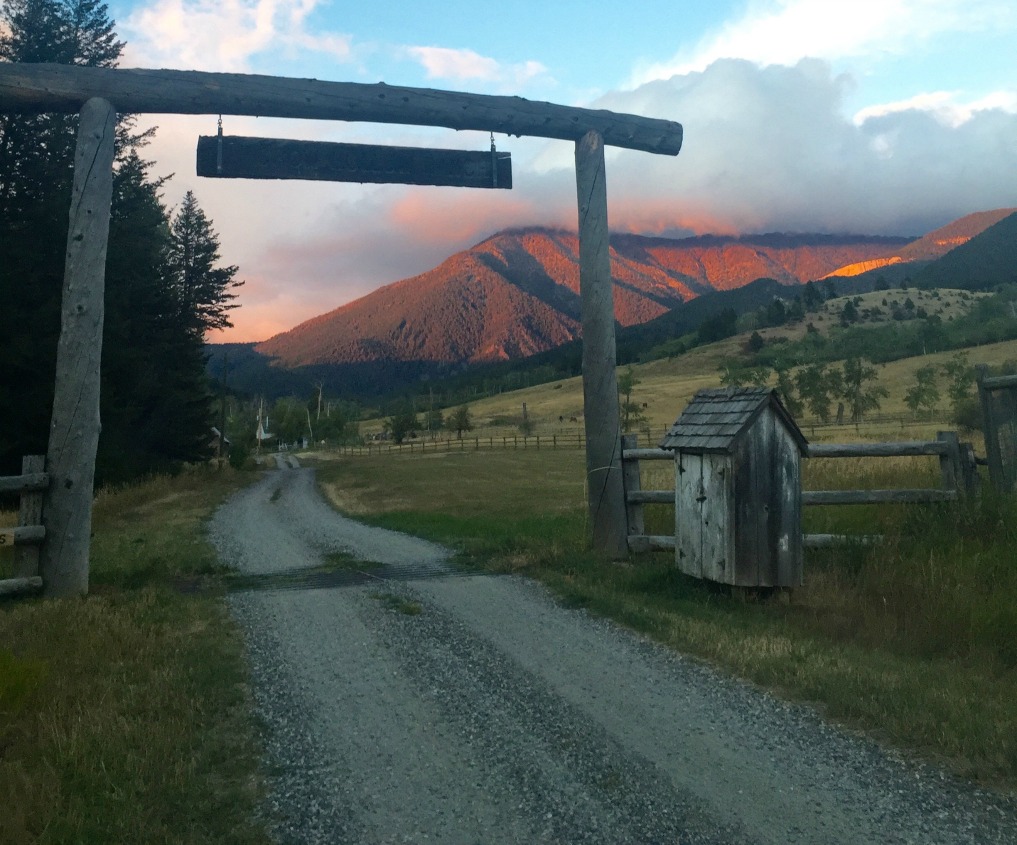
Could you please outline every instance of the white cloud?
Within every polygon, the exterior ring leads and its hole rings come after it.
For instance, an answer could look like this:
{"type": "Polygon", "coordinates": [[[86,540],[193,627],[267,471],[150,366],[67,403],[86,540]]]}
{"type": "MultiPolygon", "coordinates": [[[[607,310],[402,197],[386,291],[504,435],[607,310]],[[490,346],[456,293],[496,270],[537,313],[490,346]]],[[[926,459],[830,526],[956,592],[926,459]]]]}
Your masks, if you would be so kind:
{"type": "Polygon", "coordinates": [[[895,54],[914,49],[917,44],[942,34],[1014,27],[1017,14],[1009,0],[769,0],[751,3],[743,17],[728,22],[689,49],[684,49],[666,61],[642,65],[636,69],[630,84],[636,86],[651,81],[703,70],[715,60],[723,58],[741,58],[761,64],[793,64],[806,56],[834,60],[866,55],[895,54]]]}
{"type": "Polygon", "coordinates": [[[475,81],[497,83],[499,88],[516,89],[547,73],[547,68],[536,60],[513,64],[504,64],[492,58],[481,55],[472,50],[429,46],[412,46],[405,48],[405,53],[423,67],[429,79],[452,80],[456,82],[475,81]]]}
{"type": "Polygon", "coordinates": [[[887,234],[923,233],[971,211],[1017,205],[1017,114],[999,107],[972,109],[967,120],[956,124],[915,108],[870,115],[856,122],[840,113],[846,82],[834,75],[827,63],[809,59],[791,67],[759,67],[747,61],[721,60],[702,71],[646,84],[632,92],[615,92],[596,104],[616,111],[646,113],[681,121],[686,131],[683,152],[675,159],[619,151],[607,167],[612,225],[644,231],[672,231],[683,228],[698,232],[818,231],[887,234]]]}
{"type": "Polygon", "coordinates": [[[310,51],[326,55],[337,62],[350,62],[353,57],[352,38],[340,33],[318,33],[310,31],[307,19],[320,0],[154,0],[138,7],[124,21],[122,27],[128,42],[123,66],[169,67],[226,72],[248,72],[255,58],[269,53],[310,51]]]}
{"type": "Polygon", "coordinates": [[[867,120],[897,113],[912,111],[922,111],[934,117],[943,124],[953,127],[957,127],[973,118],[980,112],[996,110],[1013,113],[1017,113],[1017,93],[1004,91],[994,92],[969,102],[962,102],[956,92],[937,91],[920,94],[904,100],[867,107],[858,111],[853,118],[857,125],[863,125],[867,120]]]}

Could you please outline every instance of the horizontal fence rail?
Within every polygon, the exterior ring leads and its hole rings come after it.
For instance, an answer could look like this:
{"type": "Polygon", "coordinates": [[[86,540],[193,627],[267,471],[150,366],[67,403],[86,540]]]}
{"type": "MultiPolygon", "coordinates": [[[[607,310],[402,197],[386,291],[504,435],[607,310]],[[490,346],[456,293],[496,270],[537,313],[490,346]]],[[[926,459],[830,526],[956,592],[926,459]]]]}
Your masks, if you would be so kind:
{"type": "Polygon", "coordinates": [[[950,449],[945,441],[902,441],[900,442],[832,444],[808,444],[807,457],[814,458],[867,457],[898,457],[944,455],[950,449]]]}
{"type": "Polygon", "coordinates": [[[369,442],[362,445],[345,445],[327,448],[342,455],[357,456],[396,454],[413,454],[494,450],[566,450],[581,449],[585,447],[585,436],[581,434],[558,434],[553,435],[466,437],[459,439],[437,440],[422,439],[407,440],[400,444],[385,441],[369,442]]]}
{"type": "Polygon", "coordinates": [[[15,493],[44,491],[49,485],[49,477],[47,473],[40,472],[13,476],[6,476],[0,477],[0,493],[15,493]]]}
{"type": "Polygon", "coordinates": [[[909,504],[930,503],[956,500],[958,495],[956,490],[948,490],[929,488],[923,489],[848,490],[802,491],[802,506],[845,505],[898,504],[909,504]]]}
{"type": "MultiPolygon", "coordinates": [[[[841,458],[935,457],[939,459],[943,483],[941,488],[866,490],[826,490],[802,491],[801,500],[803,506],[939,503],[958,500],[961,495],[974,492],[977,487],[976,459],[970,443],[959,443],[955,432],[939,432],[939,439],[932,441],[907,441],[872,443],[808,444],[805,456],[818,459],[841,458]]],[[[644,529],[643,506],[647,504],[675,504],[675,490],[641,490],[640,461],[674,461],[675,452],[656,448],[638,448],[635,435],[625,435],[622,440],[623,448],[622,455],[629,529],[628,545],[631,552],[675,549],[675,537],[646,535],[644,529]]],[[[806,546],[815,548],[847,543],[871,544],[883,540],[880,535],[805,534],[802,538],[806,546]]]]}

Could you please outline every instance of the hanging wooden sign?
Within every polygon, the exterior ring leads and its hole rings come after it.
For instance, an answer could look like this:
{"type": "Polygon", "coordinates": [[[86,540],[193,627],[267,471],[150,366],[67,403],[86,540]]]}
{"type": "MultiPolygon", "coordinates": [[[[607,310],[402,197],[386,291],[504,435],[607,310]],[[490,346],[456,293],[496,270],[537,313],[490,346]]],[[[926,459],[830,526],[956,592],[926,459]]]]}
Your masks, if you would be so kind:
{"type": "Polygon", "coordinates": [[[387,183],[509,189],[513,186],[510,153],[493,151],[468,151],[289,140],[235,136],[199,136],[197,148],[197,176],[217,178],[278,179],[370,183],[387,183]]]}

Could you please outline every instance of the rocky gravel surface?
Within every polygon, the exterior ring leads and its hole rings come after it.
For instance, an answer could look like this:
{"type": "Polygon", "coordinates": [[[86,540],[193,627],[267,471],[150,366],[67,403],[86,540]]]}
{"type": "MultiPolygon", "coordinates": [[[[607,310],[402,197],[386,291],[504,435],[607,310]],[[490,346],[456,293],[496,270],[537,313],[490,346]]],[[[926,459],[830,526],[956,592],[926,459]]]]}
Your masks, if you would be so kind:
{"type": "Polygon", "coordinates": [[[230,605],[245,632],[259,717],[264,721],[270,789],[268,815],[281,843],[835,843],[1017,843],[1017,803],[896,757],[872,743],[826,725],[810,708],[789,705],[581,611],[562,608],[536,583],[508,576],[463,576],[445,565],[446,550],[425,541],[359,524],[335,514],[317,493],[312,473],[289,458],[219,509],[209,529],[223,559],[250,576],[251,589],[230,594],[230,605]],[[332,576],[274,582],[273,574],[321,567],[324,554],[339,551],[371,564],[332,576]]]}

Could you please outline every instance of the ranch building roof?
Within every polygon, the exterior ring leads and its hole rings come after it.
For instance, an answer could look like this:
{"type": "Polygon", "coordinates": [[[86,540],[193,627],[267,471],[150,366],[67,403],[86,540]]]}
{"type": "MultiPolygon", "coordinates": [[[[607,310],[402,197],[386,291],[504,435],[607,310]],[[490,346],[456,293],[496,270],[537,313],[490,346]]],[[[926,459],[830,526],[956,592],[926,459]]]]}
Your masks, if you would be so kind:
{"type": "Polygon", "coordinates": [[[697,392],[691,401],[660,442],[660,448],[690,452],[733,452],[738,441],[767,410],[773,413],[796,441],[802,453],[806,453],[807,441],[796,423],[781,401],[776,390],[764,387],[730,387],[703,389],[697,392]]]}

